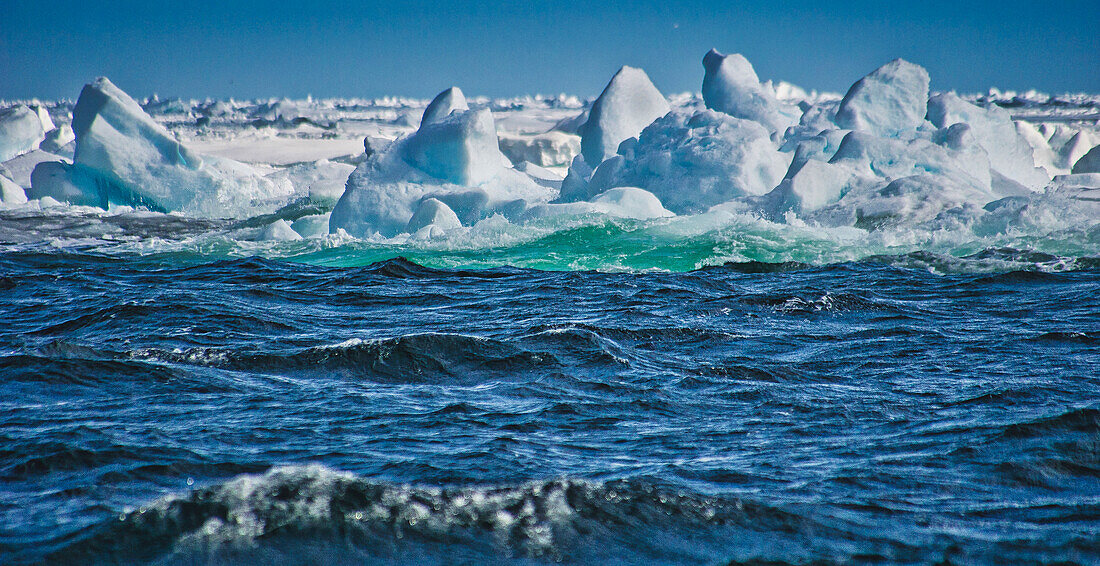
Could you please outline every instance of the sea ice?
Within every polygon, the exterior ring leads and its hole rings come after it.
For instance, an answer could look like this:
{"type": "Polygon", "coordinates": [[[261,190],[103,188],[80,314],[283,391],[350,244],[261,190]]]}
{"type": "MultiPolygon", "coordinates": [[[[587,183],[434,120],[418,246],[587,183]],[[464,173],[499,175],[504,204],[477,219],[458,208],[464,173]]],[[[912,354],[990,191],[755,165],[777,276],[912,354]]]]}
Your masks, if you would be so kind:
{"type": "Polygon", "coordinates": [[[162,126],[153,120],[135,101],[105,78],[100,78],[84,87],[75,107],[72,126],[76,137],[74,167],[49,166],[48,174],[35,175],[31,185],[36,198],[47,196],[72,202],[142,206],[159,211],[178,211],[201,217],[239,217],[274,209],[284,203],[294,190],[289,183],[276,183],[262,176],[249,166],[227,159],[201,156],[180,143],[162,126]]]}
{"type": "Polygon", "coordinates": [[[711,110],[703,110],[690,114],[676,109],[646,127],[627,154],[607,164],[611,170],[605,179],[599,170],[594,173],[586,193],[594,194],[619,186],[641,187],[653,193],[670,210],[679,214],[701,212],[712,206],[740,197],[765,194],[777,186],[783,178],[791,162],[791,154],[779,152],[770,137],[768,130],[758,122],[737,118],[711,110]]]}
{"type": "Polygon", "coordinates": [[[925,121],[930,83],[928,72],[922,67],[901,59],[897,59],[884,65],[853,84],[839,105],[835,118],[836,124],[844,129],[859,130],[885,137],[896,137],[900,134],[915,130],[925,121]]]}
{"type": "Polygon", "coordinates": [[[417,133],[407,139],[404,149],[406,161],[411,165],[441,180],[460,185],[475,185],[483,183],[494,177],[500,169],[504,158],[500,152],[493,118],[490,109],[482,108],[451,113],[432,122],[422,123],[417,133]]]}
{"type": "Polygon", "coordinates": [[[786,128],[797,123],[800,112],[795,108],[789,108],[779,102],[771,91],[762,85],[751,63],[740,54],[723,55],[712,48],[703,58],[705,73],[702,85],[702,94],[706,107],[739,118],[755,121],[765,126],[769,131],[782,133],[786,128]]]}
{"type": "Polygon", "coordinates": [[[294,230],[291,224],[284,219],[279,219],[264,227],[260,236],[261,240],[276,241],[292,241],[301,240],[304,238],[294,230]]]}
{"type": "Polygon", "coordinates": [[[52,161],[70,161],[61,155],[44,151],[40,149],[34,149],[5,162],[3,164],[8,173],[9,178],[13,180],[22,187],[27,188],[31,187],[31,176],[34,169],[40,163],[52,161]]]}
{"type": "Polygon", "coordinates": [[[920,138],[907,141],[879,137],[860,131],[854,131],[847,134],[829,163],[847,167],[857,174],[867,177],[876,177],[884,181],[917,175],[947,176],[977,190],[990,192],[991,178],[988,161],[983,152],[976,153],[965,125],[944,133],[943,146],[920,138]]]}
{"type": "Polygon", "coordinates": [[[545,133],[533,135],[499,134],[500,150],[515,164],[526,161],[542,167],[559,167],[568,166],[572,160],[580,151],[580,138],[575,135],[553,130],[545,133]]]}
{"type": "Polygon", "coordinates": [[[830,219],[838,225],[851,225],[866,229],[878,229],[903,225],[911,227],[919,226],[928,230],[955,229],[969,225],[982,214],[981,205],[994,200],[989,193],[964,181],[943,175],[918,174],[893,180],[883,187],[867,187],[863,190],[851,190],[835,205],[823,208],[817,216],[809,217],[817,220],[830,219]]]}
{"type": "Polygon", "coordinates": [[[33,108],[23,104],[0,110],[0,162],[7,161],[36,148],[45,138],[46,132],[55,128],[48,114],[40,105],[33,108]]]}
{"type": "Polygon", "coordinates": [[[429,104],[425,109],[420,122],[420,127],[438,122],[449,116],[455,112],[462,112],[470,110],[466,99],[460,88],[452,87],[437,95],[429,104]]]}
{"type": "Polygon", "coordinates": [[[26,192],[28,198],[33,199],[51,200],[75,205],[99,207],[105,209],[109,206],[108,191],[102,185],[103,179],[92,170],[84,166],[57,161],[46,161],[38,164],[31,173],[30,186],[26,192]]]}
{"type": "Polygon", "coordinates": [[[580,129],[581,139],[581,151],[586,162],[594,167],[610,156],[615,155],[620,143],[628,138],[638,136],[641,131],[655,120],[668,113],[670,109],[669,103],[653,84],[643,70],[624,65],[613,77],[591,107],[588,119],[580,129]]]}
{"type": "Polygon", "coordinates": [[[329,213],[309,215],[296,219],[291,225],[292,229],[304,238],[314,238],[321,237],[329,233],[329,213]]]}
{"type": "Polygon", "coordinates": [[[814,211],[839,200],[850,187],[853,181],[854,174],[847,168],[816,160],[808,160],[792,175],[784,180],[771,192],[762,199],[766,211],[773,217],[779,217],[787,211],[793,211],[800,214],[814,211]]]}
{"type": "MultiPolygon", "coordinates": [[[[541,185],[529,176],[506,165],[507,159],[500,153],[493,118],[489,109],[462,109],[465,100],[458,89],[451,89],[436,97],[425,116],[429,119],[415,132],[400,139],[360,164],[348,179],[345,191],[333,210],[330,219],[330,231],[334,233],[342,229],[353,236],[364,237],[377,233],[387,238],[407,231],[414,216],[427,200],[433,199],[444,205],[462,224],[470,225],[482,218],[498,213],[514,218],[530,205],[548,201],[558,193],[556,189],[541,185]]],[[[429,204],[435,208],[425,209],[424,215],[449,224],[450,218],[442,208],[429,204]]]]}
{"type": "Polygon", "coordinates": [[[355,168],[353,165],[323,159],[308,163],[300,163],[280,170],[267,176],[277,183],[290,183],[295,189],[297,195],[305,191],[313,202],[334,204],[343,193],[348,178],[355,168]]]}
{"type": "Polygon", "coordinates": [[[21,204],[27,202],[27,198],[24,189],[13,181],[4,175],[0,173],[0,202],[7,205],[16,204],[21,204]]]}
{"type": "Polygon", "coordinates": [[[657,197],[650,192],[636,187],[617,187],[606,191],[585,202],[558,203],[539,205],[531,208],[525,215],[526,219],[544,218],[554,216],[571,216],[591,214],[598,214],[620,218],[628,218],[641,220],[674,216],[675,214],[665,208],[657,197]]]}
{"type": "Polygon", "coordinates": [[[526,161],[521,161],[514,166],[515,169],[524,173],[537,183],[544,186],[561,190],[560,189],[563,183],[563,178],[558,174],[548,169],[526,161]]]}
{"type": "Polygon", "coordinates": [[[986,152],[992,169],[1001,175],[1032,190],[1039,190],[1051,179],[1043,171],[1035,167],[1034,151],[1025,138],[1020,134],[1007,111],[994,105],[987,108],[978,107],[963,100],[952,93],[941,93],[930,97],[926,114],[930,122],[938,128],[945,128],[957,123],[964,123],[969,126],[977,142],[986,152]]]}
{"type": "Polygon", "coordinates": [[[1066,168],[1072,170],[1075,165],[1093,148],[1094,143],[1090,136],[1084,131],[1078,131],[1065,143],[1058,153],[1060,159],[1060,163],[1066,168]]]}
{"type": "Polygon", "coordinates": [[[414,233],[428,226],[436,226],[445,230],[461,227],[461,222],[453,210],[443,202],[435,198],[427,198],[420,203],[406,227],[406,232],[414,233]]]}
{"type": "Polygon", "coordinates": [[[44,151],[56,153],[75,140],[75,134],[69,124],[62,124],[62,125],[52,129],[46,133],[44,139],[39,146],[44,151]]]}

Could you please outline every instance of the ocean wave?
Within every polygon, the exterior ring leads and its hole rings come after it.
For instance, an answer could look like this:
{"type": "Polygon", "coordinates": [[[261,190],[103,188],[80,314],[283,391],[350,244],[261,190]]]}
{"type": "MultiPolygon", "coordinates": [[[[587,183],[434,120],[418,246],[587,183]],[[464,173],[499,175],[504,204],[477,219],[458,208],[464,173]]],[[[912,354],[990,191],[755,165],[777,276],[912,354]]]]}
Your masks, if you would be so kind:
{"type": "MultiPolygon", "coordinates": [[[[370,267],[375,275],[410,278],[433,276],[433,269],[451,270],[451,275],[487,277],[486,270],[511,266],[544,270],[657,271],[681,272],[716,267],[746,273],[771,273],[864,260],[944,273],[1024,270],[1067,271],[1100,267],[1100,231],[1095,227],[1038,226],[980,235],[967,228],[927,230],[904,226],[870,231],[849,227],[826,227],[772,222],[752,215],[715,211],[698,215],[644,221],[603,218],[589,218],[517,226],[501,218],[490,218],[441,239],[411,240],[360,239],[330,234],[297,241],[269,241],[256,238],[256,228],[243,223],[191,219],[174,215],[129,210],[91,212],[57,209],[0,211],[0,252],[81,253],[110,257],[160,257],[181,264],[256,256],[332,267],[370,267]]],[[[508,271],[493,270],[492,277],[509,277],[508,271]]]]}
{"type": "MultiPolygon", "coordinates": [[[[639,479],[598,481],[565,478],[499,486],[437,487],[380,482],[314,464],[275,467],[260,475],[248,474],[160,499],[120,513],[56,543],[47,560],[52,563],[244,564],[257,562],[392,563],[450,564],[471,562],[509,564],[564,563],[638,564],[643,563],[691,564],[926,563],[938,561],[991,562],[1020,560],[1036,549],[1057,543],[1067,556],[1087,556],[1094,549],[1085,534],[1058,541],[1016,540],[1001,545],[960,533],[921,536],[872,531],[848,515],[849,511],[882,516],[905,515],[904,508],[885,504],[850,504],[828,512],[806,505],[769,506],[743,497],[711,495],[639,479]]],[[[1053,519],[1078,524],[1098,507],[1098,502],[1082,504],[1078,510],[1040,506],[989,506],[968,510],[964,516],[979,520],[1029,517],[1040,524],[1053,519]]],[[[722,481],[737,483],[745,478],[725,477],[722,481]]]]}
{"type": "Polygon", "coordinates": [[[662,556],[671,562],[723,560],[745,551],[692,547],[692,531],[701,536],[713,529],[742,532],[748,542],[761,531],[831,529],[799,515],[736,498],[713,497],[638,481],[619,480],[604,482],[575,479],[536,481],[512,486],[444,488],[383,483],[316,465],[276,467],[261,475],[243,475],[222,483],[161,499],[123,513],[83,533],[83,538],[54,553],[50,559],[65,562],[245,563],[260,558],[298,562],[311,556],[326,562],[361,561],[451,563],[455,558],[491,563],[541,561],[583,563],[599,560],[609,563],[635,563],[643,557],[662,556]]]}
{"type": "Polygon", "coordinates": [[[212,348],[196,348],[167,351],[152,349],[137,350],[129,354],[135,359],[178,364],[201,365],[224,369],[264,373],[292,374],[296,373],[319,374],[357,379],[364,378],[376,381],[403,383],[443,382],[450,383],[477,383],[491,378],[504,379],[521,373],[525,370],[546,370],[560,365],[553,355],[545,352],[532,352],[508,342],[475,336],[441,333],[425,333],[375,339],[349,339],[336,344],[324,345],[283,353],[275,352],[253,353],[212,348]]]}

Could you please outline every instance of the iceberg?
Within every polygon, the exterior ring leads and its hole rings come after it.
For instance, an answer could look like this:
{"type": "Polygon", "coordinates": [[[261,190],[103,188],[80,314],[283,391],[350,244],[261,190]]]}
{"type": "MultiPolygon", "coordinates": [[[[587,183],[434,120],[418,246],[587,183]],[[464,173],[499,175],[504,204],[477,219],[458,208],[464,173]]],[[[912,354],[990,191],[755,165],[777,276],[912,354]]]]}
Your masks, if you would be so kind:
{"type": "Polygon", "coordinates": [[[629,138],[638,136],[645,127],[669,112],[670,104],[656,88],[643,70],[624,65],[614,76],[590,108],[588,120],[579,130],[581,137],[581,152],[589,166],[597,166],[606,158],[616,154],[620,143],[629,138]]]}
{"type": "Polygon", "coordinates": [[[0,202],[6,205],[21,204],[27,202],[27,197],[23,188],[3,174],[0,174],[0,202]]]}
{"type": "Polygon", "coordinates": [[[766,195],[762,200],[766,212],[773,217],[781,217],[785,212],[790,211],[801,214],[814,211],[836,202],[849,190],[854,181],[854,174],[847,168],[816,160],[808,160],[792,175],[785,179],[771,192],[766,195]]]}
{"type": "Polygon", "coordinates": [[[551,187],[560,190],[563,183],[563,178],[558,174],[553,171],[526,161],[521,161],[514,166],[515,169],[524,173],[537,183],[547,187],[551,187]]]}
{"type": "Polygon", "coordinates": [[[460,185],[474,185],[483,183],[494,177],[501,167],[504,158],[500,151],[493,118],[490,109],[484,108],[452,113],[433,122],[422,123],[415,135],[407,139],[404,149],[406,161],[411,165],[433,176],[448,182],[460,185]]]}
{"type": "Polygon", "coordinates": [[[31,185],[31,176],[34,169],[39,163],[54,161],[61,161],[72,162],[62,155],[49,152],[39,149],[34,149],[2,164],[8,173],[8,177],[24,188],[29,188],[31,185]]]}
{"type": "Polygon", "coordinates": [[[343,193],[348,177],[355,168],[353,165],[323,159],[313,162],[299,163],[271,174],[267,176],[274,181],[288,183],[295,188],[296,193],[306,192],[311,200],[316,203],[326,203],[330,206],[336,202],[343,193]]]}
{"type": "Polygon", "coordinates": [[[763,195],[776,187],[784,177],[791,163],[791,154],[779,152],[771,139],[769,130],[757,122],[738,118],[711,110],[702,110],[689,114],[682,111],[673,111],[654,122],[643,131],[627,155],[604,163],[592,175],[587,192],[593,195],[615,187],[631,186],[646,189],[658,197],[665,207],[678,214],[703,212],[712,206],[742,197],[763,195]]]}
{"type": "MultiPolygon", "coordinates": [[[[107,209],[110,203],[108,197],[109,189],[95,171],[83,166],[57,161],[46,161],[38,164],[31,173],[30,188],[25,192],[29,199],[51,199],[61,203],[67,203],[80,206],[90,206],[107,209]]],[[[137,201],[140,197],[128,194],[129,200],[137,201]]]]}
{"type": "Polygon", "coordinates": [[[452,87],[437,95],[429,104],[426,108],[421,118],[420,128],[440,121],[454,113],[469,110],[468,104],[464,95],[460,89],[456,87],[452,87]]]}
{"type": "Polygon", "coordinates": [[[938,128],[945,128],[958,123],[968,124],[978,145],[986,151],[992,169],[1002,176],[1033,190],[1041,189],[1051,179],[1043,171],[1035,167],[1034,150],[1025,138],[1021,135],[1008,112],[994,105],[984,108],[966,102],[953,93],[940,93],[929,98],[927,113],[928,120],[938,128]]]}
{"type": "Polygon", "coordinates": [[[926,119],[930,80],[926,69],[902,59],[896,59],[879,68],[858,81],[850,88],[838,107],[834,122],[843,129],[859,130],[883,137],[896,137],[903,133],[916,130],[926,119]]]}
{"type": "Polygon", "coordinates": [[[954,229],[970,225],[982,212],[982,205],[993,200],[985,191],[942,175],[919,174],[894,180],[884,187],[871,191],[851,191],[839,203],[855,216],[854,226],[866,229],[879,229],[894,225],[922,226],[927,229],[954,229]]]}
{"type": "Polygon", "coordinates": [[[1088,134],[1084,131],[1078,131],[1068,140],[1058,152],[1059,162],[1066,169],[1072,170],[1073,166],[1089,152],[1093,148],[1094,144],[1088,134]]]}
{"type": "Polygon", "coordinates": [[[706,107],[739,118],[755,121],[766,127],[769,131],[782,133],[788,127],[797,123],[797,118],[801,113],[780,104],[773,93],[762,85],[751,63],[740,54],[723,55],[712,48],[703,58],[703,64],[705,71],[702,87],[702,95],[706,107]]]}
{"type": "Polygon", "coordinates": [[[424,114],[426,119],[415,132],[396,141],[385,149],[370,156],[356,167],[347,180],[346,187],[330,216],[330,232],[336,233],[342,230],[353,236],[366,237],[377,235],[392,237],[424,223],[454,227],[452,216],[462,225],[469,225],[494,214],[515,218],[531,205],[549,201],[558,194],[557,189],[539,183],[530,176],[506,165],[507,160],[500,151],[493,118],[490,109],[462,109],[466,102],[459,89],[453,88],[438,95],[424,114]],[[439,202],[425,205],[430,199],[439,202]]]}
{"type": "Polygon", "coordinates": [[[45,134],[44,139],[38,147],[44,151],[56,153],[75,140],[75,134],[69,124],[64,124],[50,130],[45,134]]]}
{"type": "Polygon", "coordinates": [[[129,96],[104,77],[84,86],[74,110],[72,127],[77,139],[73,166],[39,165],[48,169],[40,175],[33,175],[32,188],[38,199],[45,196],[68,202],[93,203],[104,207],[114,204],[143,206],[155,211],[177,211],[199,217],[238,217],[276,209],[284,203],[294,190],[290,183],[276,183],[244,164],[227,159],[200,155],[177,141],[164,127],[157,123],[129,96]]]}
{"type": "Polygon", "coordinates": [[[32,150],[36,149],[45,138],[47,132],[55,128],[53,123],[45,109],[39,105],[34,108],[22,104],[0,111],[0,162],[7,161],[32,150]]]}
{"type": "Polygon", "coordinates": [[[420,203],[406,227],[406,232],[414,233],[428,226],[436,226],[445,230],[461,227],[461,223],[454,211],[443,202],[435,198],[427,198],[420,203]]]}
{"type": "Polygon", "coordinates": [[[264,227],[260,235],[260,240],[273,241],[294,241],[301,240],[304,238],[294,230],[291,224],[284,219],[279,219],[274,222],[264,227]]]}
{"type": "Polygon", "coordinates": [[[967,142],[968,128],[960,127],[951,132],[945,132],[944,146],[920,138],[908,141],[879,137],[859,131],[854,131],[847,134],[829,163],[847,167],[857,174],[870,178],[878,178],[884,181],[917,175],[949,176],[978,190],[989,192],[991,183],[988,161],[982,152],[976,155],[969,151],[973,146],[967,142]]]}

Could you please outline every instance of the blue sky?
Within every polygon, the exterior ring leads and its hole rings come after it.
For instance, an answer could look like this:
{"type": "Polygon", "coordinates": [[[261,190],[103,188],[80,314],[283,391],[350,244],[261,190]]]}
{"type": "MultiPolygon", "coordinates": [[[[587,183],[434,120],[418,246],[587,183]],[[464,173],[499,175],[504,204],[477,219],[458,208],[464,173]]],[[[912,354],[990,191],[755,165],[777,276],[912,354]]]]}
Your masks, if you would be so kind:
{"type": "Polygon", "coordinates": [[[1003,89],[1100,92],[1100,4],[1097,0],[1052,2],[933,0],[918,2],[857,1],[709,2],[683,0],[578,2],[537,0],[523,2],[447,1],[374,2],[290,1],[42,1],[7,0],[0,26],[0,98],[75,97],[84,83],[102,74],[135,96],[233,97],[314,96],[375,97],[389,94],[426,97],[457,84],[469,94],[498,96],[565,92],[594,97],[621,64],[643,67],[663,92],[698,91],[702,76],[701,57],[710,48],[745,54],[763,79],[783,79],[811,89],[843,91],[855,80],[891,58],[902,57],[929,68],[935,90],[983,91],[992,85],[1003,89]]]}

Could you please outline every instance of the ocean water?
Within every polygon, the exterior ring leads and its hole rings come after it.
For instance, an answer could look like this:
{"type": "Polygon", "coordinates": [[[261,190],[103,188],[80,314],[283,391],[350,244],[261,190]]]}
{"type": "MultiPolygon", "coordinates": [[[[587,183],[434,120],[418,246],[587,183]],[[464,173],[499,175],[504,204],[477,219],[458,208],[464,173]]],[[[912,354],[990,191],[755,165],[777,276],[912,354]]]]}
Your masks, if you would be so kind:
{"type": "Polygon", "coordinates": [[[1097,229],[988,240],[938,235],[888,238],[736,220],[650,223],[598,222],[542,229],[486,224],[466,239],[474,244],[341,241],[254,242],[247,224],[196,221],[149,213],[101,214],[68,210],[63,213],[6,212],[0,220],[0,563],[97,564],[401,563],[456,564],[1095,564],[1100,562],[1100,260],[1097,229]]]}

